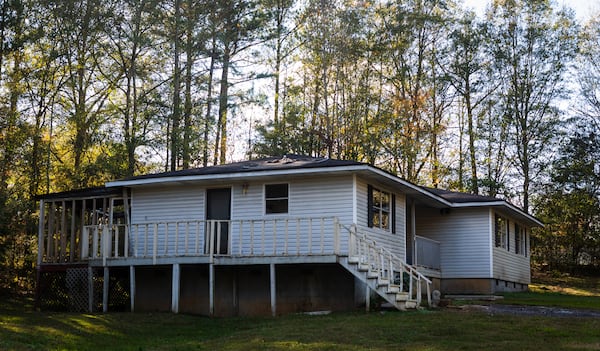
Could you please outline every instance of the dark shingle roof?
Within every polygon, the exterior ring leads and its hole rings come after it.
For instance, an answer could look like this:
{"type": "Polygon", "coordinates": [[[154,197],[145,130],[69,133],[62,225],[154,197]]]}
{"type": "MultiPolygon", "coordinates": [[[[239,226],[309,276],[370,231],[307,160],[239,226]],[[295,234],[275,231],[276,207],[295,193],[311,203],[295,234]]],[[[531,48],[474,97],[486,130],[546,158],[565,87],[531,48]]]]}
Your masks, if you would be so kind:
{"type": "Polygon", "coordinates": [[[99,187],[95,187],[65,191],[61,192],[46,194],[41,194],[34,197],[35,200],[75,199],[83,198],[104,197],[122,194],[122,189],[118,187],[112,188],[107,188],[103,186],[99,187]]]}
{"type": "Polygon", "coordinates": [[[436,188],[422,187],[424,189],[452,203],[462,203],[481,202],[485,202],[504,201],[494,197],[478,195],[466,193],[450,191],[436,188]]]}
{"type": "Polygon", "coordinates": [[[363,163],[352,161],[339,160],[324,158],[319,158],[296,155],[284,155],[286,156],[269,157],[220,165],[167,172],[136,176],[127,178],[122,180],[133,180],[187,176],[210,175],[250,172],[278,170],[332,167],[362,165],[363,163]]]}

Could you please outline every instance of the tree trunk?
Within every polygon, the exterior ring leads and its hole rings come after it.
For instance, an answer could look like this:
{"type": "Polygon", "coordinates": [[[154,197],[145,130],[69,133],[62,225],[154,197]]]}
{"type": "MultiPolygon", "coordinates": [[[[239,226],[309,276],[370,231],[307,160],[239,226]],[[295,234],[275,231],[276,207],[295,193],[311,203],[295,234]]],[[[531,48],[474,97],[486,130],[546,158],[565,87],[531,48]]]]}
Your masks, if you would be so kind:
{"type": "Polygon", "coordinates": [[[173,83],[173,104],[171,136],[171,153],[170,170],[173,171],[177,170],[179,160],[181,143],[180,140],[180,62],[180,35],[179,30],[180,16],[180,0],[175,0],[174,5],[175,18],[173,39],[174,45],[174,60],[173,83]]]}

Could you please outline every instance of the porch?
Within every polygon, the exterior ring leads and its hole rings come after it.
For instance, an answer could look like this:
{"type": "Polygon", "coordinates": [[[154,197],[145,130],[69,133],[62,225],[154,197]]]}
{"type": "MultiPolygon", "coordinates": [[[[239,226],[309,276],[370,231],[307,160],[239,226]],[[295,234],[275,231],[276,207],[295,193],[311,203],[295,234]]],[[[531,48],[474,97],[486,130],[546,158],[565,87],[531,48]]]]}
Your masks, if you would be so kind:
{"type": "MultiPolygon", "coordinates": [[[[272,218],[225,220],[189,220],[128,223],[127,193],[118,197],[41,201],[40,210],[38,269],[45,270],[58,266],[74,266],[82,274],[88,272],[86,276],[79,279],[79,285],[88,285],[85,295],[89,297],[89,307],[96,295],[101,296],[103,312],[108,310],[113,270],[129,276],[122,284],[127,284],[131,310],[135,310],[136,282],[136,272],[144,267],[156,267],[169,272],[171,284],[168,294],[172,312],[180,311],[181,271],[196,267],[207,275],[209,315],[214,315],[216,290],[215,275],[222,271],[225,266],[238,271],[244,267],[267,267],[272,315],[277,313],[277,277],[281,269],[310,265],[341,266],[354,277],[366,284],[365,303],[368,309],[370,292],[374,292],[400,309],[420,306],[422,296],[426,296],[429,303],[431,281],[415,267],[406,264],[403,258],[372,239],[371,229],[341,223],[337,217],[272,218]],[[101,292],[93,291],[100,280],[101,292]]],[[[288,307],[279,305],[280,310],[288,307]]]]}

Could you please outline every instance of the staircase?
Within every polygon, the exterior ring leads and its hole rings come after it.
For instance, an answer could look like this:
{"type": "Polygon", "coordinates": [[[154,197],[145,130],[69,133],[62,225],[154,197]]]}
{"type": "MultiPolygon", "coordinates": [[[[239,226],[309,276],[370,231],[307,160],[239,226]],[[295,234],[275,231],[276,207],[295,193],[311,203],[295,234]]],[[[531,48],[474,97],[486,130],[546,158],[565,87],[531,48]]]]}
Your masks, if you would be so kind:
{"type": "Polygon", "coordinates": [[[349,228],[343,227],[349,232],[349,241],[348,256],[340,256],[338,260],[340,264],[374,291],[387,302],[399,310],[416,309],[420,307],[422,298],[422,285],[426,286],[428,306],[431,306],[431,281],[413,267],[405,263],[390,251],[368,238],[365,234],[358,231],[355,225],[349,228]]]}

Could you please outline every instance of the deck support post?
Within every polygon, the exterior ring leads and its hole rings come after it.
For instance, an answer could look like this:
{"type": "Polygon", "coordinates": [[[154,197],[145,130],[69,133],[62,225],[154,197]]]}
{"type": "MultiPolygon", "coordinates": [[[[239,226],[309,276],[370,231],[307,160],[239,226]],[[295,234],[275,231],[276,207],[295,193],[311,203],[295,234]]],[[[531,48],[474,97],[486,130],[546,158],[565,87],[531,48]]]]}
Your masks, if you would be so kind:
{"type": "Polygon", "coordinates": [[[276,274],[275,265],[274,263],[270,263],[270,299],[272,316],[275,317],[276,315],[276,274]]]}
{"type": "Polygon", "coordinates": [[[133,266],[130,266],[130,308],[131,312],[134,312],[135,304],[136,285],[135,282],[135,266],[131,265],[133,266]]]}
{"type": "Polygon", "coordinates": [[[93,276],[94,274],[93,269],[92,267],[88,267],[88,311],[89,313],[93,313],[94,298],[94,286],[93,282],[94,282],[93,276]]]}
{"type": "Polygon", "coordinates": [[[172,292],[171,311],[174,313],[178,313],[179,309],[180,286],[180,264],[176,263],[172,265],[172,292]]]}
{"type": "MultiPolygon", "coordinates": [[[[45,205],[44,200],[40,200],[39,214],[38,233],[38,253],[37,262],[38,272],[43,260],[44,248],[44,241],[45,209],[45,205]]],[[[39,284],[39,278],[37,283],[39,284]]]]}
{"type": "Polygon", "coordinates": [[[368,312],[370,311],[370,288],[368,284],[366,282],[365,285],[366,288],[365,293],[365,311],[368,312]]]}
{"type": "Polygon", "coordinates": [[[108,304],[109,284],[109,268],[108,266],[104,266],[103,283],[103,303],[102,301],[103,309],[103,313],[109,312],[108,311],[108,304]]]}
{"type": "Polygon", "coordinates": [[[209,314],[210,316],[214,316],[214,270],[214,264],[213,263],[209,263],[209,314]]]}

